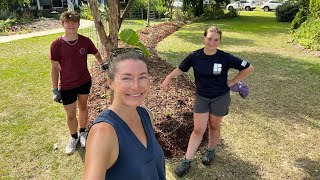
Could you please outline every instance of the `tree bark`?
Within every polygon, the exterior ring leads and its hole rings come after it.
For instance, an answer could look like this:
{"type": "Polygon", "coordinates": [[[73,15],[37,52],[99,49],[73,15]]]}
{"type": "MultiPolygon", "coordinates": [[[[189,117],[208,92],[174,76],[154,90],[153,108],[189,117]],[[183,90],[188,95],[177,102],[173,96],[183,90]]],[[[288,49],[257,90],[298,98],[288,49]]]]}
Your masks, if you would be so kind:
{"type": "Polygon", "coordinates": [[[111,50],[118,48],[118,40],[119,24],[119,5],[118,0],[110,0],[108,1],[109,7],[109,19],[108,17],[109,23],[109,34],[111,41],[111,50]]]}
{"type": "Polygon", "coordinates": [[[89,0],[90,9],[93,17],[94,17],[94,21],[95,25],[97,31],[101,42],[103,46],[106,51],[107,54],[109,54],[111,50],[110,42],[111,42],[110,38],[108,38],[104,29],[104,26],[102,22],[100,14],[98,8],[97,0],[89,0]]]}

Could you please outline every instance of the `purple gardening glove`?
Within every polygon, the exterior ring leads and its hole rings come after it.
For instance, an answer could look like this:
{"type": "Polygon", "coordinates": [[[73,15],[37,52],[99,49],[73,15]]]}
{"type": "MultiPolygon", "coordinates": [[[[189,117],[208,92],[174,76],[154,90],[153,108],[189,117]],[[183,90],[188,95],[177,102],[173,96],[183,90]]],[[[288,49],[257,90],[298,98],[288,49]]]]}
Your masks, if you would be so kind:
{"type": "Polygon", "coordinates": [[[234,92],[239,92],[239,95],[243,98],[247,97],[249,94],[249,89],[247,85],[242,81],[240,81],[234,85],[230,87],[230,90],[234,92]]]}

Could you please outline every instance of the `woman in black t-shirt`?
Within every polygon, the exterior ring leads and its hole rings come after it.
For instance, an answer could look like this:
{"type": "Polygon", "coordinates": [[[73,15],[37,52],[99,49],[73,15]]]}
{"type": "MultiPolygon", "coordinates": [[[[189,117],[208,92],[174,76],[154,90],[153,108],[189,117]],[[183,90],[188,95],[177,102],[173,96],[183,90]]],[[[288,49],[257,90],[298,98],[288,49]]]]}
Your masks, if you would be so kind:
{"type": "Polygon", "coordinates": [[[190,167],[193,157],[203,138],[203,137],[208,125],[209,133],[209,139],[206,153],[202,159],[202,163],[205,165],[209,165],[214,161],[215,155],[215,149],[219,141],[221,123],[224,116],[228,114],[230,102],[230,87],[235,85],[239,82],[247,77],[254,69],[252,65],[246,61],[218,49],[217,48],[220,43],[222,34],[221,30],[214,26],[213,26],[206,29],[204,33],[204,47],[191,53],[182,61],[180,65],[169,74],[162,83],[161,86],[164,90],[167,90],[172,79],[188,71],[192,67],[194,71],[195,82],[196,86],[196,96],[194,106],[194,128],[189,140],[188,148],[185,157],[175,170],[175,173],[179,176],[184,176],[190,167]],[[228,81],[228,70],[231,68],[239,70],[239,73],[232,79],[228,81]]]}

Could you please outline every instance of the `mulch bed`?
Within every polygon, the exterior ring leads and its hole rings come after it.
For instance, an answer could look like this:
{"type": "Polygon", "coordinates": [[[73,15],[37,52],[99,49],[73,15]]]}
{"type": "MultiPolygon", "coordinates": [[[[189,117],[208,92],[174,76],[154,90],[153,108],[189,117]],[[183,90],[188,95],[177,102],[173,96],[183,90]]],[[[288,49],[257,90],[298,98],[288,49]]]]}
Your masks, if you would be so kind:
{"type": "MultiPolygon", "coordinates": [[[[138,32],[140,40],[145,46],[149,48],[152,54],[148,62],[148,67],[150,74],[150,91],[144,105],[146,107],[152,112],[153,116],[155,133],[158,140],[164,151],[167,158],[180,157],[184,154],[187,148],[189,138],[193,128],[193,116],[192,112],[195,89],[194,84],[182,76],[173,81],[169,90],[170,91],[165,92],[160,89],[160,84],[164,79],[174,68],[163,60],[159,58],[155,50],[156,44],[186,24],[180,21],[178,22],[167,22],[156,26],[148,27],[138,32]]],[[[89,107],[90,121],[88,125],[89,128],[92,124],[93,120],[104,110],[108,107],[109,103],[110,90],[106,83],[106,74],[100,70],[100,66],[96,63],[92,70],[93,83],[92,92],[89,98],[89,107]]]]}

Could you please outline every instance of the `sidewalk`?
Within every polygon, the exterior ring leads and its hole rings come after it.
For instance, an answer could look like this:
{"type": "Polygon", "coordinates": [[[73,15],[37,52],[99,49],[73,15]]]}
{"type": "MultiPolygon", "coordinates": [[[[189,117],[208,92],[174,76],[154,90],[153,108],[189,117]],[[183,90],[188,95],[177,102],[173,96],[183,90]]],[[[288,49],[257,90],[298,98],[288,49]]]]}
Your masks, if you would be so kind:
{"type": "MultiPolygon", "coordinates": [[[[58,28],[60,29],[54,29],[45,31],[35,32],[24,34],[20,34],[8,36],[0,36],[0,44],[16,40],[28,38],[39,36],[41,36],[58,33],[63,32],[64,32],[64,29],[62,28],[58,28]]],[[[80,21],[80,25],[79,29],[86,28],[94,26],[94,22],[93,21],[81,19],[80,21]]]]}

